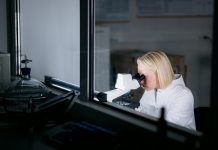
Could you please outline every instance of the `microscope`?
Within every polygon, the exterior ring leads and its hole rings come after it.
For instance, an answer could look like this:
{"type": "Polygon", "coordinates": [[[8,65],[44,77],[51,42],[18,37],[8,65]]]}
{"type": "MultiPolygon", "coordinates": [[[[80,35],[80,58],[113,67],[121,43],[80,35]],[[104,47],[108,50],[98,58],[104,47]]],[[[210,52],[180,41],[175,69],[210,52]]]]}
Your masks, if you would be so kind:
{"type": "Polygon", "coordinates": [[[145,79],[145,76],[138,73],[132,76],[131,74],[126,74],[118,73],[117,75],[117,79],[115,85],[115,89],[108,91],[107,91],[103,93],[102,92],[97,94],[96,97],[97,97],[99,101],[104,102],[111,102],[115,99],[120,97],[128,93],[132,90],[138,89],[140,86],[140,82],[145,79]]]}

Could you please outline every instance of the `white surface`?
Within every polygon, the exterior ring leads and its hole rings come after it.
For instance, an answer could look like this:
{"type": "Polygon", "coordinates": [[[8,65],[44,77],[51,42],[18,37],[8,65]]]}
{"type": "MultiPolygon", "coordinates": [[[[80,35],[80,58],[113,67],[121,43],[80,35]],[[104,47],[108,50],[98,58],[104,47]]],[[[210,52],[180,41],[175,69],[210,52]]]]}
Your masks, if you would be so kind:
{"type": "Polygon", "coordinates": [[[109,90],[111,91],[103,92],[107,94],[107,100],[108,102],[112,102],[114,99],[119,97],[129,92],[131,90],[123,90],[119,89],[115,89],[113,90],[109,90]]]}
{"type": "Polygon", "coordinates": [[[140,86],[137,80],[135,78],[133,81],[131,74],[124,74],[118,73],[116,82],[115,87],[115,88],[123,90],[130,90],[139,88],[140,86]]]}

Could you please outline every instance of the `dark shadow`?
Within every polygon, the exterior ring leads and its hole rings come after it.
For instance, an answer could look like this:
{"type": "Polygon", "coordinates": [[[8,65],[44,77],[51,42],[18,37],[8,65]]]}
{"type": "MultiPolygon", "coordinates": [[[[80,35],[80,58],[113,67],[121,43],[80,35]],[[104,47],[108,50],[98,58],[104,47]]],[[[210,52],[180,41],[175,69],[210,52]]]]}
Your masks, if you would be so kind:
{"type": "Polygon", "coordinates": [[[217,119],[216,117],[217,113],[217,109],[212,107],[198,107],[194,109],[196,125],[196,130],[202,132],[204,136],[203,141],[205,145],[205,149],[206,147],[210,147],[217,146],[216,141],[216,139],[215,141],[217,134],[216,136],[217,130],[217,119]]]}

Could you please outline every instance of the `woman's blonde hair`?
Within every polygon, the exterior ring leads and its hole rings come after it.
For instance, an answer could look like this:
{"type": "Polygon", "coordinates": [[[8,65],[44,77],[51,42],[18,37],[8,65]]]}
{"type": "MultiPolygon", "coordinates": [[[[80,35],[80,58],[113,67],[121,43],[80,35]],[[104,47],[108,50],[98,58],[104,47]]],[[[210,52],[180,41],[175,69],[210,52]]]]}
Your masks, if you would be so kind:
{"type": "Polygon", "coordinates": [[[175,78],[172,66],[169,60],[169,59],[166,54],[162,51],[158,50],[154,50],[154,51],[147,52],[147,53],[137,59],[137,62],[142,64],[146,67],[145,68],[155,71],[156,71],[157,75],[157,80],[158,78],[159,85],[161,89],[166,88],[174,79],[175,78]]]}

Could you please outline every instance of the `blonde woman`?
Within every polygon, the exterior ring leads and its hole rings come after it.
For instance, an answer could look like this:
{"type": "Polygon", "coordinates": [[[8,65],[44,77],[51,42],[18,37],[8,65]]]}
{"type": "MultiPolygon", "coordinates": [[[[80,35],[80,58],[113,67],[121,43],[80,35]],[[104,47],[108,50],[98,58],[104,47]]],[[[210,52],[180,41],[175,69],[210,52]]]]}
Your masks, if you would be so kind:
{"type": "Polygon", "coordinates": [[[137,59],[138,73],[145,76],[144,80],[141,81],[141,85],[145,90],[140,100],[140,106],[135,110],[155,117],[159,117],[161,108],[165,108],[165,120],[172,123],[191,129],[196,130],[195,122],[194,109],[194,100],[193,95],[190,89],[186,87],[183,78],[181,74],[174,74],[171,64],[167,56],[163,51],[158,50],[156,51],[151,51],[145,54],[137,59]]]}

